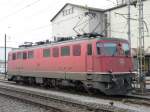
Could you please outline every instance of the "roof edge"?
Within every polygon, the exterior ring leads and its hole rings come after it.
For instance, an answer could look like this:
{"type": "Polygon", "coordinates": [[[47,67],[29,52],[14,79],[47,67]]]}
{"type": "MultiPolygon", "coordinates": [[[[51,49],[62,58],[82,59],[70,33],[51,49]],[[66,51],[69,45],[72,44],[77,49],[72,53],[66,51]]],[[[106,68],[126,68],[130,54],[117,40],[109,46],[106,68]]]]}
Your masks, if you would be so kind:
{"type": "Polygon", "coordinates": [[[97,8],[92,7],[88,7],[81,5],[74,4],[70,3],[66,3],[55,15],[50,21],[52,22],[57,16],[67,5],[71,5],[77,7],[91,10],[95,11],[104,12],[106,10],[97,8]]]}
{"type": "MultiPolygon", "coordinates": [[[[127,4],[124,4],[117,6],[107,9],[102,9],[90,7],[88,7],[81,5],[74,4],[70,3],[66,3],[54,16],[50,21],[51,22],[55,19],[60,12],[68,5],[70,5],[81,8],[92,10],[94,11],[105,12],[113,10],[127,6],[127,4]]],[[[132,5],[137,2],[135,1],[134,1],[130,4],[132,5]]],[[[145,1],[149,1],[147,0],[142,0],[145,1]]]]}

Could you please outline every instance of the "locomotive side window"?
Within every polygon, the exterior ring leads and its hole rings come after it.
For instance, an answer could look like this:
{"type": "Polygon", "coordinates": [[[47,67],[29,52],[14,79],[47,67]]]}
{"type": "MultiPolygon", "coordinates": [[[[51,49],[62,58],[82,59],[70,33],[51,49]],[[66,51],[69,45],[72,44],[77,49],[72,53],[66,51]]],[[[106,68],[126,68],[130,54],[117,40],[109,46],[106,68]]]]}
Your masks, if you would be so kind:
{"type": "Polygon", "coordinates": [[[16,60],[16,53],[13,53],[12,56],[12,60],[16,60]]]}
{"type": "Polygon", "coordinates": [[[60,48],[56,47],[54,48],[53,49],[53,57],[58,57],[59,55],[59,49],[60,48]]]}
{"type": "Polygon", "coordinates": [[[81,45],[73,45],[73,56],[80,56],[81,54],[81,45]]]}
{"type": "Polygon", "coordinates": [[[43,49],[43,57],[50,57],[50,49],[48,47],[47,49],[43,49]]]}
{"type": "Polygon", "coordinates": [[[25,52],[23,52],[23,59],[27,59],[27,53],[25,52]]]}
{"type": "Polygon", "coordinates": [[[103,53],[102,54],[103,50],[102,52],[103,44],[99,42],[99,43],[96,44],[97,49],[97,53],[98,55],[102,55],[103,53]]]}
{"type": "Polygon", "coordinates": [[[17,59],[22,59],[22,55],[21,52],[18,52],[17,55],[17,59]]]}
{"type": "Polygon", "coordinates": [[[31,59],[35,56],[34,55],[33,51],[28,51],[28,58],[31,59]]]}
{"type": "Polygon", "coordinates": [[[92,44],[88,44],[87,47],[87,53],[88,55],[92,55],[92,44]]]}
{"type": "Polygon", "coordinates": [[[61,56],[69,56],[70,54],[70,47],[68,46],[64,46],[66,47],[61,47],[61,56]]]}

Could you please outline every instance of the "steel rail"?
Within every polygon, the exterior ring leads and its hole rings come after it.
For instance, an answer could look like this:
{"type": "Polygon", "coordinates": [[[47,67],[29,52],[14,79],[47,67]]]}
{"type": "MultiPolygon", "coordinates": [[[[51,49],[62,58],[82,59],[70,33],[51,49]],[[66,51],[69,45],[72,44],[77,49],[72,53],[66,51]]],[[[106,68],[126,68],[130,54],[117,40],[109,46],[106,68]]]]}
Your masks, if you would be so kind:
{"type": "Polygon", "coordinates": [[[6,82],[3,83],[7,83],[7,85],[1,84],[0,85],[0,94],[1,94],[13,97],[30,102],[41,105],[51,108],[53,108],[59,110],[63,112],[78,112],[76,111],[83,112],[131,112],[131,110],[119,108],[114,106],[106,105],[97,104],[93,103],[85,103],[74,100],[63,98],[59,96],[51,95],[44,93],[39,92],[25,89],[23,88],[21,89],[19,85],[19,87],[14,85],[12,85],[16,87],[8,86],[11,85],[6,82]]]}
{"type": "MultiPolygon", "coordinates": [[[[97,98],[112,100],[117,101],[124,101],[122,102],[126,103],[141,104],[150,105],[150,93],[149,91],[149,96],[145,96],[133,94],[129,94],[125,96],[120,97],[122,96],[118,97],[120,98],[117,97],[117,98],[113,96],[111,97],[112,96],[106,97],[107,96],[102,96],[92,95],[97,98]]],[[[15,82],[11,81],[4,80],[0,80],[0,82],[9,84],[13,85],[17,85],[15,82]]],[[[81,95],[88,96],[90,95],[83,94],[81,95]]],[[[57,92],[58,92],[60,91],[54,90],[57,92]]],[[[38,89],[42,89],[40,88],[35,88],[38,89]]],[[[68,92],[66,93],[71,93],[69,92],[68,92]]],[[[25,87],[27,87],[26,85],[25,87]]],[[[79,94],[78,92],[77,94],[79,94]]],[[[72,103],[71,101],[70,103],[72,103]]],[[[58,101],[58,98],[57,99],[58,101]]]]}

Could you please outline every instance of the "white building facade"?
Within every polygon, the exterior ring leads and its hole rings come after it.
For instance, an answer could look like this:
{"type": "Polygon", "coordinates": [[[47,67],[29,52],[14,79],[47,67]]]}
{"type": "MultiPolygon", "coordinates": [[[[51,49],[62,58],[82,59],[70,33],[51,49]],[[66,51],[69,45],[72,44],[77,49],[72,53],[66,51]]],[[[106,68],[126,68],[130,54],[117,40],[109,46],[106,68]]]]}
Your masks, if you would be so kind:
{"type": "Polygon", "coordinates": [[[106,19],[104,15],[104,10],[93,8],[85,7],[78,5],[68,3],[51,19],[52,25],[53,38],[54,37],[62,37],[75,36],[79,34],[90,33],[105,33],[105,21],[106,19]]]}
{"type": "MultiPolygon", "coordinates": [[[[107,33],[109,37],[114,37],[128,39],[128,26],[127,22],[128,14],[128,7],[125,5],[121,5],[123,6],[114,7],[116,8],[109,9],[105,12],[107,15],[107,20],[108,24],[110,24],[108,28],[107,29],[107,33]]],[[[131,37],[131,47],[134,48],[138,48],[139,31],[138,14],[138,7],[135,3],[135,5],[131,5],[131,37]]],[[[145,33],[144,31],[145,41],[145,51],[148,52],[150,47],[150,18],[150,0],[144,0],[143,2],[144,6],[143,9],[144,7],[143,13],[144,11],[144,27],[145,33]]]]}

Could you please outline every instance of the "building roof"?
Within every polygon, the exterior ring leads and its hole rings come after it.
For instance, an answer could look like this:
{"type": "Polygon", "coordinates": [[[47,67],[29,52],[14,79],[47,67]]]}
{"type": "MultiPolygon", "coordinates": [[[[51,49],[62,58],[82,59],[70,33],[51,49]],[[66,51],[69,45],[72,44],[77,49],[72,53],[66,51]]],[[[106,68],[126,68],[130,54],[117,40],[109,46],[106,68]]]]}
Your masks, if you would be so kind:
{"type": "Polygon", "coordinates": [[[69,3],[67,3],[57,12],[59,13],[55,13],[57,14],[51,19],[51,23],[58,15],[67,5],[71,5],[75,7],[83,8],[84,9],[88,9],[93,11],[104,12],[106,10],[97,8],[83,6],[82,5],[78,5],[69,3]]]}
{"type": "MultiPolygon", "coordinates": [[[[127,6],[127,4],[122,4],[111,8],[107,9],[106,10],[92,7],[88,7],[80,5],[78,5],[70,3],[66,3],[58,12],[59,13],[54,14],[56,15],[51,19],[51,22],[55,19],[60,12],[68,5],[71,5],[77,7],[91,10],[101,12],[105,12],[117,9],[127,6]]],[[[135,5],[136,1],[136,0],[132,2],[131,5],[135,5]]],[[[147,0],[142,0],[145,1],[149,1],[147,0]]]]}

